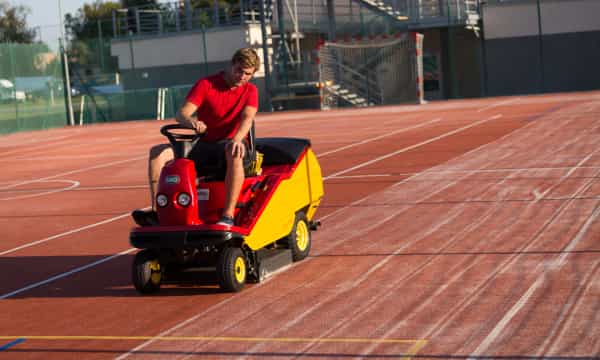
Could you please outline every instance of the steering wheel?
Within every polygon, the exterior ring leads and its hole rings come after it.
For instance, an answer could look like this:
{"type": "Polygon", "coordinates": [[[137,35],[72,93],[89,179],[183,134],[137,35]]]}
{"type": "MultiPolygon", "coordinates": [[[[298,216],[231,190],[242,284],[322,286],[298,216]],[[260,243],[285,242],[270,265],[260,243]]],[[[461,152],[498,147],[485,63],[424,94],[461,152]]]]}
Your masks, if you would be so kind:
{"type": "Polygon", "coordinates": [[[175,158],[186,158],[193,147],[200,139],[206,135],[206,132],[199,134],[193,129],[180,124],[171,124],[163,126],[160,130],[161,134],[167,137],[174,150],[175,158]]]}

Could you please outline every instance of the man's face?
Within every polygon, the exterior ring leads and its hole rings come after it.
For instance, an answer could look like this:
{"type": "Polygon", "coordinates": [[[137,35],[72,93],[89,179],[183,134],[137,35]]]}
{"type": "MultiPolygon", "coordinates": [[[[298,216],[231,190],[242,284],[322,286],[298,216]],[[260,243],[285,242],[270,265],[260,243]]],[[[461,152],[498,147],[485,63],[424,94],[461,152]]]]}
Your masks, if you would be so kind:
{"type": "Polygon", "coordinates": [[[239,63],[234,63],[231,67],[231,78],[232,86],[236,86],[236,87],[245,85],[251,79],[255,72],[255,67],[245,67],[239,63]]]}

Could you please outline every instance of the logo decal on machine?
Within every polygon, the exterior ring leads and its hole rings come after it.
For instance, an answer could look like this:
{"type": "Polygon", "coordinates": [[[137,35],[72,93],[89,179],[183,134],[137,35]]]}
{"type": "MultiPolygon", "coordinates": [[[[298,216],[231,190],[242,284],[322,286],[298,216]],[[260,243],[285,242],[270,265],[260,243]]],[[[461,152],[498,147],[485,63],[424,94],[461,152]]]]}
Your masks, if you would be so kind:
{"type": "Polygon", "coordinates": [[[197,192],[198,197],[198,201],[205,200],[209,200],[209,189],[198,189],[197,192]]]}
{"type": "Polygon", "coordinates": [[[180,180],[180,177],[177,175],[168,175],[166,178],[166,183],[169,184],[179,184],[180,180]]]}

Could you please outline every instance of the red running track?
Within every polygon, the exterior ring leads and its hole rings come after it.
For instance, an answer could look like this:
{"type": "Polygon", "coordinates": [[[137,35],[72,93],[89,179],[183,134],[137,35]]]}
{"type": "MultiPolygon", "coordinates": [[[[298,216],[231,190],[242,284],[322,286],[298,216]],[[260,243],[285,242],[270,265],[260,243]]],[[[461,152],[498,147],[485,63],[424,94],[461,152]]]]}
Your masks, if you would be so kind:
{"type": "Polygon", "coordinates": [[[325,174],[326,197],[317,215],[324,224],[313,236],[313,255],[260,284],[252,285],[239,294],[221,293],[212,282],[165,286],[157,296],[139,296],[130,283],[130,267],[135,250],[128,245],[128,232],[133,224],[127,213],[149,203],[145,182],[147,148],[162,139],[157,130],[164,122],[131,122],[15,134],[2,137],[0,152],[0,224],[4,230],[0,250],[0,359],[43,359],[286,358],[301,357],[331,359],[361,358],[544,359],[600,358],[599,306],[600,238],[599,204],[600,198],[600,92],[439,102],[418,106],[400,106],[337,111],[260,114],[257,120],[258,135],[310,137],[325,174]]]}

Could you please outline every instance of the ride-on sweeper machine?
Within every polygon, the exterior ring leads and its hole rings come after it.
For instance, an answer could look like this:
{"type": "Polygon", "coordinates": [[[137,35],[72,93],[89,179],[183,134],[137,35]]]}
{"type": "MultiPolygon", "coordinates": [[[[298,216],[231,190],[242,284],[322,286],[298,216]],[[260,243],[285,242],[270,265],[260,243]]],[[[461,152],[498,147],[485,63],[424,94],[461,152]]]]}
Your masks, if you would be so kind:
{"type": "Polygon", "coordinates": [[[246,170],[246,176],[236,205],[234,226],[217,225],[224,205],[225,189],[222,169],[196,168],[194,162],[187,157],[191,149],[202,138],[191,130],[176,124],[161,127],[161,133],[167,137],[174,149],[175,157],[164,166],[160,175],[156,197],[158,224],[143,224],[130,232],[130,243],[141,250],[135,256],[132,269],[132,278],[135,288],[142,293],[151,293],[159,291],[162,282],[167,282],[178,273],[191,272],[195,269],[215,269],[217,282],[223,290],[236,292],[242,289],[248,280],[260,281],[273,272],[294,261],[299,261],[307,257],[311,248],[311,232],[320,225],[314,216],[324,194],[321,170],[309,140],[296,138],[254,138],[254,127],[249,134],[249,149],[253,164],[246,170]]]}

